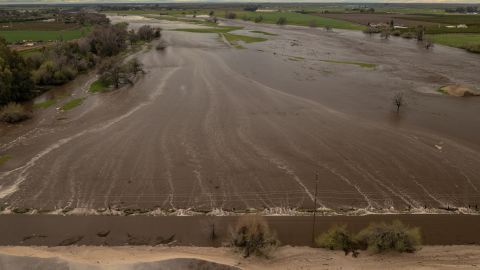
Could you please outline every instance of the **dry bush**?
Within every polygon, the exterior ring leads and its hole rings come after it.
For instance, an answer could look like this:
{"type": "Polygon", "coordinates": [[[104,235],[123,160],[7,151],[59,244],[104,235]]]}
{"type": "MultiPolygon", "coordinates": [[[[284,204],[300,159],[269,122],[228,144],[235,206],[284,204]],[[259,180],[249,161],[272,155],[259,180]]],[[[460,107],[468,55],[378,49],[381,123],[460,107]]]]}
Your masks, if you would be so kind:
{"type": "Polygon", "coordinates": [[[263,217],[254,215],[247,215],[239,218],[239,219],[235,227],[231,233],[231,245],[242,253],[245,258],[251,255],[269,257],[270,253],[280,244],[276,236],[270,229],[266,221],[263,217]]]}
{"type": "Polygon", "coordinates": [[[390,224],[384,223],[372,223],[366,228],[359,232],[356,238],[357,243],[364,249],[368,248],[370,251],[378,253],[386,251],[411,252],[415,252],[421,243],[421,234],[419,228],[411,228],[396,220],[390,224]]]}
{"type": "Polygon", "coordinates": [[[9,103],[1,109],[0,116],[1,121],[3,121],[9,123],[17,123],[25,120],[30,118],[31,116],[29,112],[25,110],[24,106],[20,104],[11,102],[12,103],[9,103]]]}
{"type": "Polygon", "coordinates": [[[347,231],[346,225],[334,225],[326,232],[320,235],[315,239],[315,243],[322,248],[326,248],[332,250],[343,250],[347,256],[351,252],[354,257],[357,257],[358,253],[356,250],[357,246],[351,233],[347,231]]]}

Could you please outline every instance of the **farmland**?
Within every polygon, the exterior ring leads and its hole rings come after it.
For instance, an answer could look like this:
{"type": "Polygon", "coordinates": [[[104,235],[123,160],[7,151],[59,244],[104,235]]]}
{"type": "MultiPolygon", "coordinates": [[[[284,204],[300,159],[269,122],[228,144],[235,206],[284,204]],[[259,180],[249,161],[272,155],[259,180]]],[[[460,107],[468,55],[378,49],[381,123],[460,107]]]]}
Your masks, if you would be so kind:
{"type": "Polygon", "coordinates": [[[6,39],[6,42],[13,43],[25,40],[32,41],[41,41],[64,40],[70,40],[77,39],[83,36],[88,33],[91,29],[91,27],[82,27],[80,28],[64,30],[14,30],[0,31],[0,36],[6,39]]]}

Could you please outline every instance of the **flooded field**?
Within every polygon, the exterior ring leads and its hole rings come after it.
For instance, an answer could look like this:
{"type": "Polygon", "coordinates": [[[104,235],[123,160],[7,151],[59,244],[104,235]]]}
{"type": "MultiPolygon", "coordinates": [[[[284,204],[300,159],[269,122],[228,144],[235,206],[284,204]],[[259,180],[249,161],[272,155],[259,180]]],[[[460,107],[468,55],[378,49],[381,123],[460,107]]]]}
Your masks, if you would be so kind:
{"type": "Polygon", "coordinates": [[[227,22],[244,28],[231,33],[268,38],[267,41],[242,45],[242,50],[223,42],[217,33],[197,33],[172,31],[177,28],[194,28],[203,26],[126,16],[113,18],[114,22],[129,21],[131,28],[150,23],[164,28],[162,40],[169,45],[165,51],[156,50],[156,43],[135,54],[148,72],[133,86],[101,94],[84,94],[96,75],[87,76],[67,86],[73,97],[86,96],[83,105],[61,113],[56,105],[36,112],[35,118],[19,127],[0,126],[0,154],[12,157],[0,167],[0,202],[8,209],[37,209],[61,213],[61,209],[95,209],[96,213],[121,209],[195,209],[200,211],[278,208],[311,209],[317,192],[318,207],[333,210],[366,208],[370,211],[429,211],[459,207],[475,209],[480,201],[480,97],[450,97],[436,90],[447,85],[467,85],[472,88],[479,87],[480,56],[456,49],[440,46],[428,51],[414,41],[394,38],[384,40],[352,31],[314,29],[290,26],[279,27],[242,22],[227,22]],[[403,93],[406,105],[397,113],[392,100],[397,93],[403,93]],[[276,34],[266,35],[252,30],[276,34]]]}

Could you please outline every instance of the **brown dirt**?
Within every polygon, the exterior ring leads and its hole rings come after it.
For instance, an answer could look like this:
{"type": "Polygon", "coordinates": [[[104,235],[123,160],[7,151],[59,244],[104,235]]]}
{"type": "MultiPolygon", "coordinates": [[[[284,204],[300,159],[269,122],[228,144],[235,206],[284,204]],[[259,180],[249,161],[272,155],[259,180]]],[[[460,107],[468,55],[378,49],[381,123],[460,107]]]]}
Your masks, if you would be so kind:
{"type": "MultiPolygon", "coordinates": [[[[480,248],[473,246],[426,246],[414,254],[388,254],[376,255],[362,252],[358,258],[347,257],[341,252],[301,247],[283,247],[277,250],[271,259],[254,258],[244,259],[230,250],[225,248],[171,247],[61,247],[54,248],[36,247],[0,247],[0,263],[15,262],[15,258],[36,258],[30,262],[29,267],[50,260],[51,264],[57,266],[68,261],[71,267],[76,266],[91,269],[168,269],[188,266],[182,264],[182,260],[190,260],[190,267],[199,262],[215,262],[224,266],[204,265],[202,269],[228,269],[222,267],[229,266],[233,269],[249,269],[256,270],[279,269],[384,269],[388,264],[388,269],[477,269],[480,264],[480,248]],[[161,262],[168,263],[168,267],[163,268],[161,262]],[[51,258],[56,258],[55,262],[51,258]]],[[[198,269],[198,267],[183,269],[198,269]]]]}

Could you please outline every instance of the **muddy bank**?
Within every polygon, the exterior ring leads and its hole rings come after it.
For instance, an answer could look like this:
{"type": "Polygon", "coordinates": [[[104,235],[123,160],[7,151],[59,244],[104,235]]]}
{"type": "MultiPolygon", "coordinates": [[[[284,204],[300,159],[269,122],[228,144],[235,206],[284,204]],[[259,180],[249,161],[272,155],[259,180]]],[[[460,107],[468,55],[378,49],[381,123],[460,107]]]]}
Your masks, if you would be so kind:
{"type": "MultiPolygon", "coordinates": [[[[235,224],[237,217],[188,216],[182,217],[165,216],[161,217],[143,216],[70,216],[35,215],[0,215],[0,231],[3,235],[0,239],[0,245],[44,246],[93,245],[117,246],[122,245],[161,245],[167,244],[185,246],[191,245],[200,246],[220,246],[228,241],[231,226],[235,224]]],[[[315,235],[324,232],[334,224],[346,224],[354,232],[361,230],[371,222],[390,221],[397,219],[411,226],[419,226],[423,236],[423,243],[429,245],[480,244],[480,235],[478,231],[480,224],[480,216],[464,215],[369,215],[356,217],[348,216],[319,216],[316,220],[315,235]]],[[[312,245],[312,233],[313,217],[266,216],[266,218],[271,227],[278,235],[279,239],[283,245],[306,246],[312,245]]]]}

